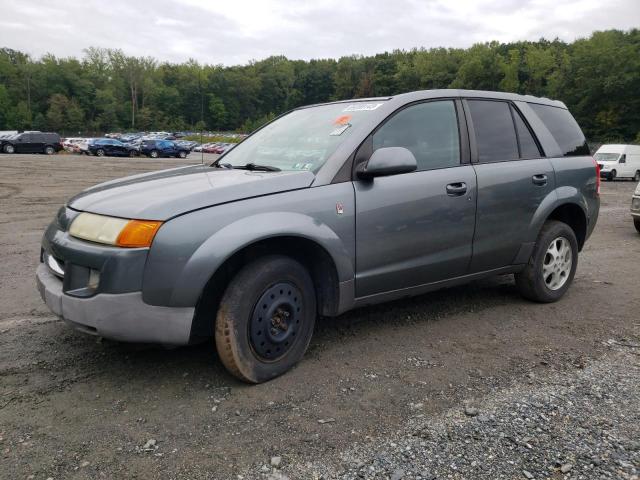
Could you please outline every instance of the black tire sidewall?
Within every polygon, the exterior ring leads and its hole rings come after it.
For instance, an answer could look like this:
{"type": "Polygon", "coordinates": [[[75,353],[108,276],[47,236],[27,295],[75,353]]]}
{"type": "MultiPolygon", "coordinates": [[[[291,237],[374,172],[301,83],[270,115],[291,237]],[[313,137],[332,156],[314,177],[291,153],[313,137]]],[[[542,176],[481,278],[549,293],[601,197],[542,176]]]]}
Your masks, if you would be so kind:
{"type": "Polygon", "coordinates": [[[313,333],[317,312],[315,292],[312,279],[303,265],[291,258],[280,255],[271,255],[259,259],[243,267],[230,283],[221,301],[216,320],[216,343],[219,353],[222,348],[229,348],[233,361],[233,365],[225,364],[231,373],[245,381],[256,383],[264,382],[280,375],[291,369],[303,356],[307,349],[313,333]],[[301,325],[298,331],[294,345],[281,357],[274,361],[265,361],[256,355],[250,342],[249,323],[255,306],[262,295],[270,286],[282,282],[289,282],[296,286],[302,294],[304,308],[301,325]]]}
{"type": "Polygon", "coordinates": [[[533,269],[531,281],[533,282],[532,289],[535,293],[535,300],[543,302],[553,302],[561,298],[572,284],[578,264],[578,247],[577,240],[573,231],[567,224],[557,221],[550,221],[544,226],[536,243],[536,247],[531,261],[533,269]],[[569,242],[572,249],[572,265],[569,277],[563,286],[556,290],[552,290],[547,287],[543,279],[542,272],[544,259],[548,248],[552,241],[560,237],[565,237],[569,242]]]}
{"type": "Polygon", "coordinates": [[[49,146],[48,146],[44,148],[44,153],[48,155],[53,155],[55,153],[55,149],[53,147],[49,146]]]}
{"type": "Polygon", "coordinates": [[[15,148],[11,145],[5,145],[4,149],[5,153],[11,154],[15,153],[15,148]]]}
{"type": "Polygon", "coordinates": [[[640,233],[640,218],[634,218],[634,225],[638,233],[640,233]]]}

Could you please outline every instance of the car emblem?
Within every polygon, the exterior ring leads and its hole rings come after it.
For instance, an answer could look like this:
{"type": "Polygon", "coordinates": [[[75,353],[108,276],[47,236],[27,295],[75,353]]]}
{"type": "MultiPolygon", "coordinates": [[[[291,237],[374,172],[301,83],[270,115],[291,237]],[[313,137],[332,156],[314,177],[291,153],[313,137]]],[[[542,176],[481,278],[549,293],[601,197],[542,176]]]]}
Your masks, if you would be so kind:
{"type": "Polygon", "coordinates": [[[342,215],[344,212],[344,208],[342,203],[341,202],[337,202],[339,203],[336,203],[336,212],[338,215],[342,215]]]}

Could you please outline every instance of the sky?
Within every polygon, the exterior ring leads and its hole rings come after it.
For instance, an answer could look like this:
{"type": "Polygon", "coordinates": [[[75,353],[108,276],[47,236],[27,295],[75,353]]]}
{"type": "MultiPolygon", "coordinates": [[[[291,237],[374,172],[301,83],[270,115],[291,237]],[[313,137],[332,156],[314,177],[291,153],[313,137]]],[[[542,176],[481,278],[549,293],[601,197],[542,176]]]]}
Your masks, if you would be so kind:
{"type": "Polygon", "coordinates": [[[38,57],[47,53],[63,57],[82,57],[84,48],[91,47],[120,48],[128,55],[153,57],[161,61],[182,62],[192,58],[201,63],[231,65],[241,64],[275,55],[284,55],[291,59],[334,58],[354,54],[368,55],[398,49],[445,47],[468,47],[477,42],[552,39],[557,37],[566,41],[588,36],[593,31],[614,28],[625,30],[640,27],[640,0],[314,0],[156,0],[0,0],[0,47],[12,48],[38,57]]]}

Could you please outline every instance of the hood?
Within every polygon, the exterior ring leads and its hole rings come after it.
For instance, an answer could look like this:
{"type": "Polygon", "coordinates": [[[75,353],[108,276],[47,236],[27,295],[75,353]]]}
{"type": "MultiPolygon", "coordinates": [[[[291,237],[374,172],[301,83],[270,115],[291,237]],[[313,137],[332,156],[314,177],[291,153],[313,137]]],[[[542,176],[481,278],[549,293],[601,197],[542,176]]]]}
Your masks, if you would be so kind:
{"type": "Polygon", "coordinates": [[[165,220],[189,211],[243,199],[309,187],[316,177],[309,171],[283,172],[261,172],[218,168],[202,165],[195,165],[156,172],[141,174],[103,183],[90,188],[71,198],[67,205],[76,210],[124,218],[154,220],[165,220]]]}

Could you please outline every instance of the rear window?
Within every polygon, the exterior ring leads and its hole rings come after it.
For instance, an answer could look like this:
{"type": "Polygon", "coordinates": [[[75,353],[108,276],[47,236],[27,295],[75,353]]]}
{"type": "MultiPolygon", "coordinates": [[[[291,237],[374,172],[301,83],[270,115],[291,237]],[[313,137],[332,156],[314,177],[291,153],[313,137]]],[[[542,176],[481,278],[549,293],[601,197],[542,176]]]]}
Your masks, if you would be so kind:
{"type": "Polygon", "coordinates": [[[563,108],[530,103],[529,105],[545,125],[556,141],[562,151],[562,156],[574,156],[591,155],[585,138],[579,126],[569,111],[563,108]]]}
{"type": "Polygon", "coordinates": [[[475,132],[479,162],[492,162],[519,159],[517,139],[509,104],[501,101],[469,100],[468,103],[475,132]]]}

